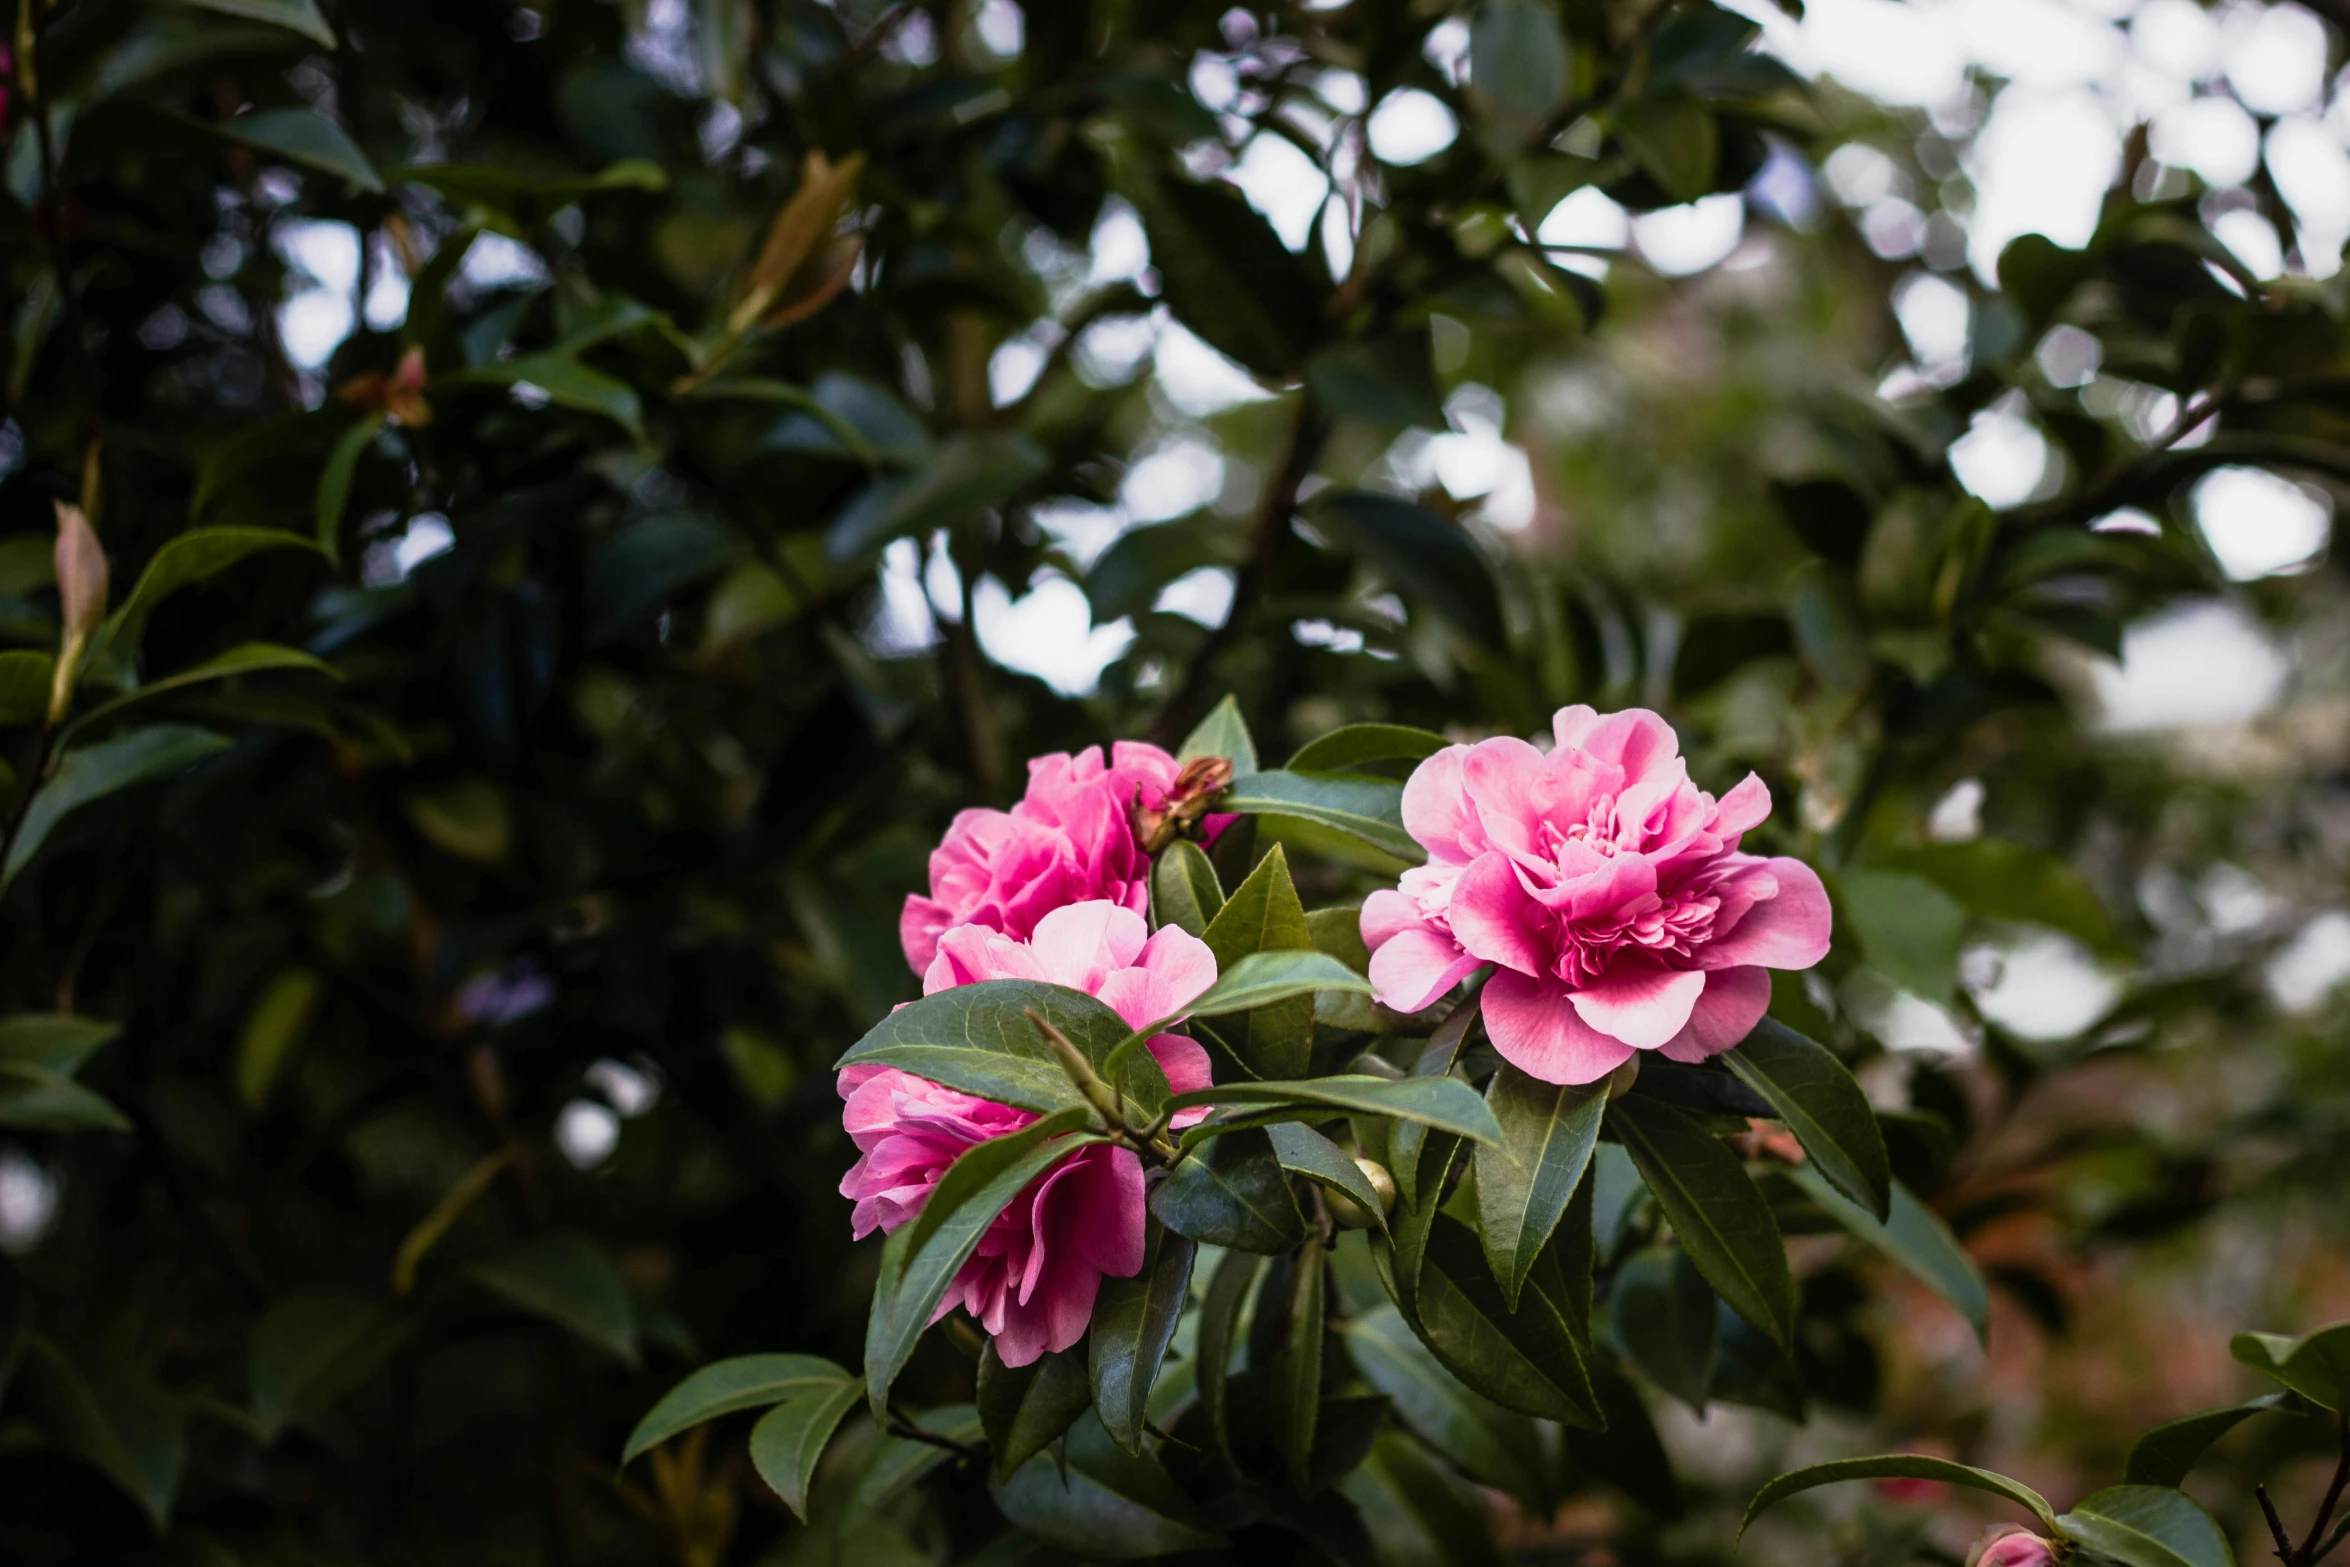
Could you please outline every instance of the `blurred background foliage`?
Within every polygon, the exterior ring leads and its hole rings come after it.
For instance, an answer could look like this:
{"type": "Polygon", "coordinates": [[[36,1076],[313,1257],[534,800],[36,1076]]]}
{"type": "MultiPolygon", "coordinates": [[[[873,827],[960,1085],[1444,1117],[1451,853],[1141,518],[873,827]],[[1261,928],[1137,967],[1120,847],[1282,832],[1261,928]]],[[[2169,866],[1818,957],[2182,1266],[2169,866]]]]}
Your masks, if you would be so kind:
{"type": "MultiPolygon", "coordinates": [[[[2079,1490],[2145,1425],[2246,1391],[2224,1335],[2350,1315],[2343,1251],[2350,693],[2333,515],[2350,463],[2339,26],[2302,9],[2160,0],[2069,13],[2153,50],[2199,25],[2230,42],[2155,114],[2121,106],[2076,233],[2005,232],[1984,161],[2029,65],[1973,64],[1930,104],[1817,80],[1788,18],[1684,0],[1331,0],[1257,8],[1187,0],[683,1],[19,0],[0,138],[0,702],[9,762],[0,1098],[0,1552],[22,1562],[952,1561],[987,1549],[1001,1527],[969,1475],[870,1504],[849,1452],[802,1530],[719,1441],[616,1470],[620,1438],[659,1391],[711,1355],[796,1348],[855,1363],[875,1256],[849,1246],[832,1059],[913,987],[894,922],[949,814],[1016,795],[1023,757],[1138,734],[1170,742],[1230,690],[1271,756],[1340,722],[1393,718],[1466,736],[1538,730],[1561,702],[1661,709],[1713,789],[1758,769],[1780,802],[1769,836],[1832,878],[1837,949],[1774,1008],[1852,1059],[1892,1129],[1896,1170],[1955,1226],[1993,1286],[1988,1353],[1949,1308],[1831,1237],[1801,1238],[1809,1387],[1646,1377],[1681,1503],[1582,1450],[1544,1449],[1543,1517],[1455,1452],[1382,1436],[1378,1560],[1726,1561],[1738,1504],[1774,1465],[1902,1443],[2079,1490]],[[60,500],[87,511],[110,559],[114,602],[66,725],[45,723],[60,615],[49,555],[60,500]]],[[[1917,1485],[1789,1507],[1754,1532],[1758,1560],[1954,1561],[1971,1516],[1917,1485]]],[[[1394,869],[1301,833],[1290,844],[1308,904],[1338,902],[1394,869]]],[[[2234,1441],[2208,1498],[2256,1554],[2240,1478],[2308,1465],[2234,1441]]],[[[907,1378],[931,1402],[968,1396],[970,1366],[933,1342],[907,1378]]]]}

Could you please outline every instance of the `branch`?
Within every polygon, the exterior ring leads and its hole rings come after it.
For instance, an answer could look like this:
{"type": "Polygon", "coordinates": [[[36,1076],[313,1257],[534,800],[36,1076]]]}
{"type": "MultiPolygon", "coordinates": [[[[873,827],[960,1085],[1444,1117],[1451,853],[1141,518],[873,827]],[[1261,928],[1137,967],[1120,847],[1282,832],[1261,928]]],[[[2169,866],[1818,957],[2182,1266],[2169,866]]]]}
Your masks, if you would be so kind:
{"type": "Polygon", "coordinates": [[[2277,1548],[2274,1554],[2287,1567],[2295,1567],[2295,1559],[2291,1540],[2264,1485],[2256,1485],[2255,1494],[2277,1548]]]}
{"type": "Polygon", "coordinates": [[[2316,1559],[2317,1543],[2331,1520],[2347,1486],[2350,1486],[2350,1411],[2338,1416],[2338,1434],[2340,1457],[2334,1475],[2313,1523],[2297,1555],[2299,1567],[2309,1567],[2316,1559]]]}
{"type": "Polygon", "coordinates": [[[1268,483],[1251,526],[1249,553],[1236,581],[1232,603],[1224,622],[1206,636],[1189,660],[1182,681],[1162,707],[1152,727],[1151,738],[1161,746],[1173,747],[1203,712],[1214,683],[1216,665],[1240,638],[1269,587],[1277,555],[1296,507],[1298,491],[1319,457],[1331,424],[1307,393],[1302,393],[1280,460],[1268,483]]]}

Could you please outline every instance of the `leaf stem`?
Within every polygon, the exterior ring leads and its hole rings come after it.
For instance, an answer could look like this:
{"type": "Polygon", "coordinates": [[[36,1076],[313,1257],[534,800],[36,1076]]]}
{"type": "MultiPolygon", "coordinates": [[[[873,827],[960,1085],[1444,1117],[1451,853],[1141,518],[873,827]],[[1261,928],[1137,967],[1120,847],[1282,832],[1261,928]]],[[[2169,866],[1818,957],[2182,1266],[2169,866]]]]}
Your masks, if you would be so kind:
{"type": "Polygon", "coordinates": [[[2256,1485],[2255,1493],[2277,1548],[2274,1554],[2287,1567],[2296,1567],[2291,1539],[2264,1485],[2256,1485]]]}

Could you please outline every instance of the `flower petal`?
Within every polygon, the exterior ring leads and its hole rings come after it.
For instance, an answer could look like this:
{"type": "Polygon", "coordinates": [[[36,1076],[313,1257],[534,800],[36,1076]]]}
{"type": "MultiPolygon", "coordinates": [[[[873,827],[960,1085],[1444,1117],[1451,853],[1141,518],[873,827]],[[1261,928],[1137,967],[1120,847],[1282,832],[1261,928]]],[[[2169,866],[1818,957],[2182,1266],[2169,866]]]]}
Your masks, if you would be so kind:
{"type": "Polygon", "coordinates": [[[1632,1047],[1592,1030],[1578,1015],[1563,984],[1501,970],[1490,977],[1481,994],[1482,1015],[1488,1035],[1503,1058],[1534,1077],[1553,1084],[1578,1085],[1599,1081],[1635,1054],[1632,1047]]]}
{"type": "Polygon", "coordinates": [[[1777,895],[1755,902],[1727,931],[1718,928],[1715,939],[1697,953],[1700,966],[1715,970],[1751,965],[1783,969],[1806,969],[1818,963],[1829,950],[1833,918],[1826,892],[1816,872],[1797,859],[1778,857],[1758,862],[1757,867],[1777,882],[1777,895]]]}
{"type": "Polygon", "coordinates": [[[1407,832],[1436,859],[1465,864],[1486,846],[1465,795],[1460,771],[1470,748],[1464,745],[1452,745],[1431,755],[1416,766],[1405,785],[1401,802],[1401,818],[1407,832]]]}
{"type": "Polygon", "coordinates": [[[1743,967],[1707,972],[1705,989],[1692,1012],[1688,1024],[1660,1050],[1671,1060],[1694,1064],[1726,1052],[1742,1042],[1766,1014],[1771,997],[1770,971],[1760,967],[1743,967]]]}
{"type": "Polygon", "coordinates": [[[1481,960],[1464,953],[1457,942],[1427,927],[1415,927],[1395,934],[1372,953],[1368,971],[1378,1001],[1398,1012],[1416,1012],[1424,1008],[1484,964],[1481,960]]]}
{"type": "Polygon", "coordinates": [[[1483,961],[1492,961],[1526,974],[1549,973],[1553,956],[1537,933],[1547,914],[1526,891],[1509,856],[1490,852],[1469,865],[1454,887],[1447,917],[1460,948],[1483,961]]]}
{"type": "Polygon", "coordinates": [[[1707,986],[1703,971],[1682,971],[1620,963],[1593,983],[1572,992],[1572,1005],[1582,1021],[1598,1032],[1638,1049],[1655,1049],[1673,1039],[1687,1025],[1697,1001],[1707,986]]]}

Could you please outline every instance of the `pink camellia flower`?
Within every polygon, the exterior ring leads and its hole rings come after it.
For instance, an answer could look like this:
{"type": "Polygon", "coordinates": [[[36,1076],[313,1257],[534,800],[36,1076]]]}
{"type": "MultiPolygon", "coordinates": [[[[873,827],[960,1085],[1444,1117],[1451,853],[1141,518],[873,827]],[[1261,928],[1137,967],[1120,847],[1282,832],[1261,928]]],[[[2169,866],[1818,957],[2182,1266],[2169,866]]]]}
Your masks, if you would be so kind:
{"type": "Polygon", "coordinates": [[[1175,758],[1148,742],[1118,741],[1106,763],[1099,747],[1033,758],[1026,793],[1010,812],[974,808],[959,812],[929,862],[930,895],[909,895],[900,918],[901,943],[909,963],[918,973],[929,971],[943,931],[966,923],[1025,939],[1051,911],[1079,902],[1103,898],[1139,914],[1146,909],[1150,857],[1136,840],[1129,812],[1138,803],[1153,811],[1163,805],[1182,768],[1175,758]]]}
{"type": "Polygon", "coordinates": [[[1975,1540],[1966,1559],[1965,1567],[2051,1567],[2057,1555],[2054,1543],[2022,1526],[2010,1523],[1991,1526],[1975,1540]]]}
{"type": "Polygon", "coordinates": [[[1555,748],[1546,754],[1516,737],[1451,746],[1420,764],[1403,791],[1403,822],[1430,859],[1364,902],[1361,923],[1379,1000],[1398,1011],[1419,1011],[1478,968],[1495,966],[1481,994],[1485,1027],[1502,1057],[1537,1078],[1564,1085],[1595,1082],[1643,1049],[1693,1063],[1733,1048],[1761,1018],[1771,997],[1767,968],[1805,969],[1828,951],[1831,912],[1819,877],[1800,861],[1738,853],[1740,835],[1769,816],[1769,790],[1752,774],[1718,801],[1691,784],[1672,729],[1655,713],[1634,709],[1604,716],[1578,704],[1554,716],[1555,748]]]}
{"type": "MultiPolygon", "coordinates": [[[[1145,1261],[1144,1174],[1131,1150],[1095,1144],[1074,1152],[1039,1175],[993,1222],[949,1288],[935,1316],[962,1305],[991,1334],[1006,1365],[1019,1366],[1073,1345],[1085,1334],[1101,1278],[1134,1276],[1145,1261]]],[[[1206,944],[1171,925],[1149,934],[1143,916],[1104,899],[1059,908],[1043,916],[1026,942],[969,924],[946,930],[924,977],[925,994],[990,979],[1025,978],[1065,985],[1099,997],[1134,1028],[1179,1012],[1214,982],[1217,966],[1206,944]]],[[[862,1154],[839,1188],[853,1203],[853,1235],[894,1230],[916,1215],[946,1169],[970,1146],[1038,1120],[1036,1114],[954,1090],[894,1068],[853,1064],[839,1074],[845,1126],[862,1154]]],[[[1209,1086],[1210,1061],[1200,1044],[1162,1033],[1147,1043],[1177,1093],[1209,1086]]],[[[1205,1115],[1196,1109],[1176,1117],[1179,1126],[1205,1115]]]]}

